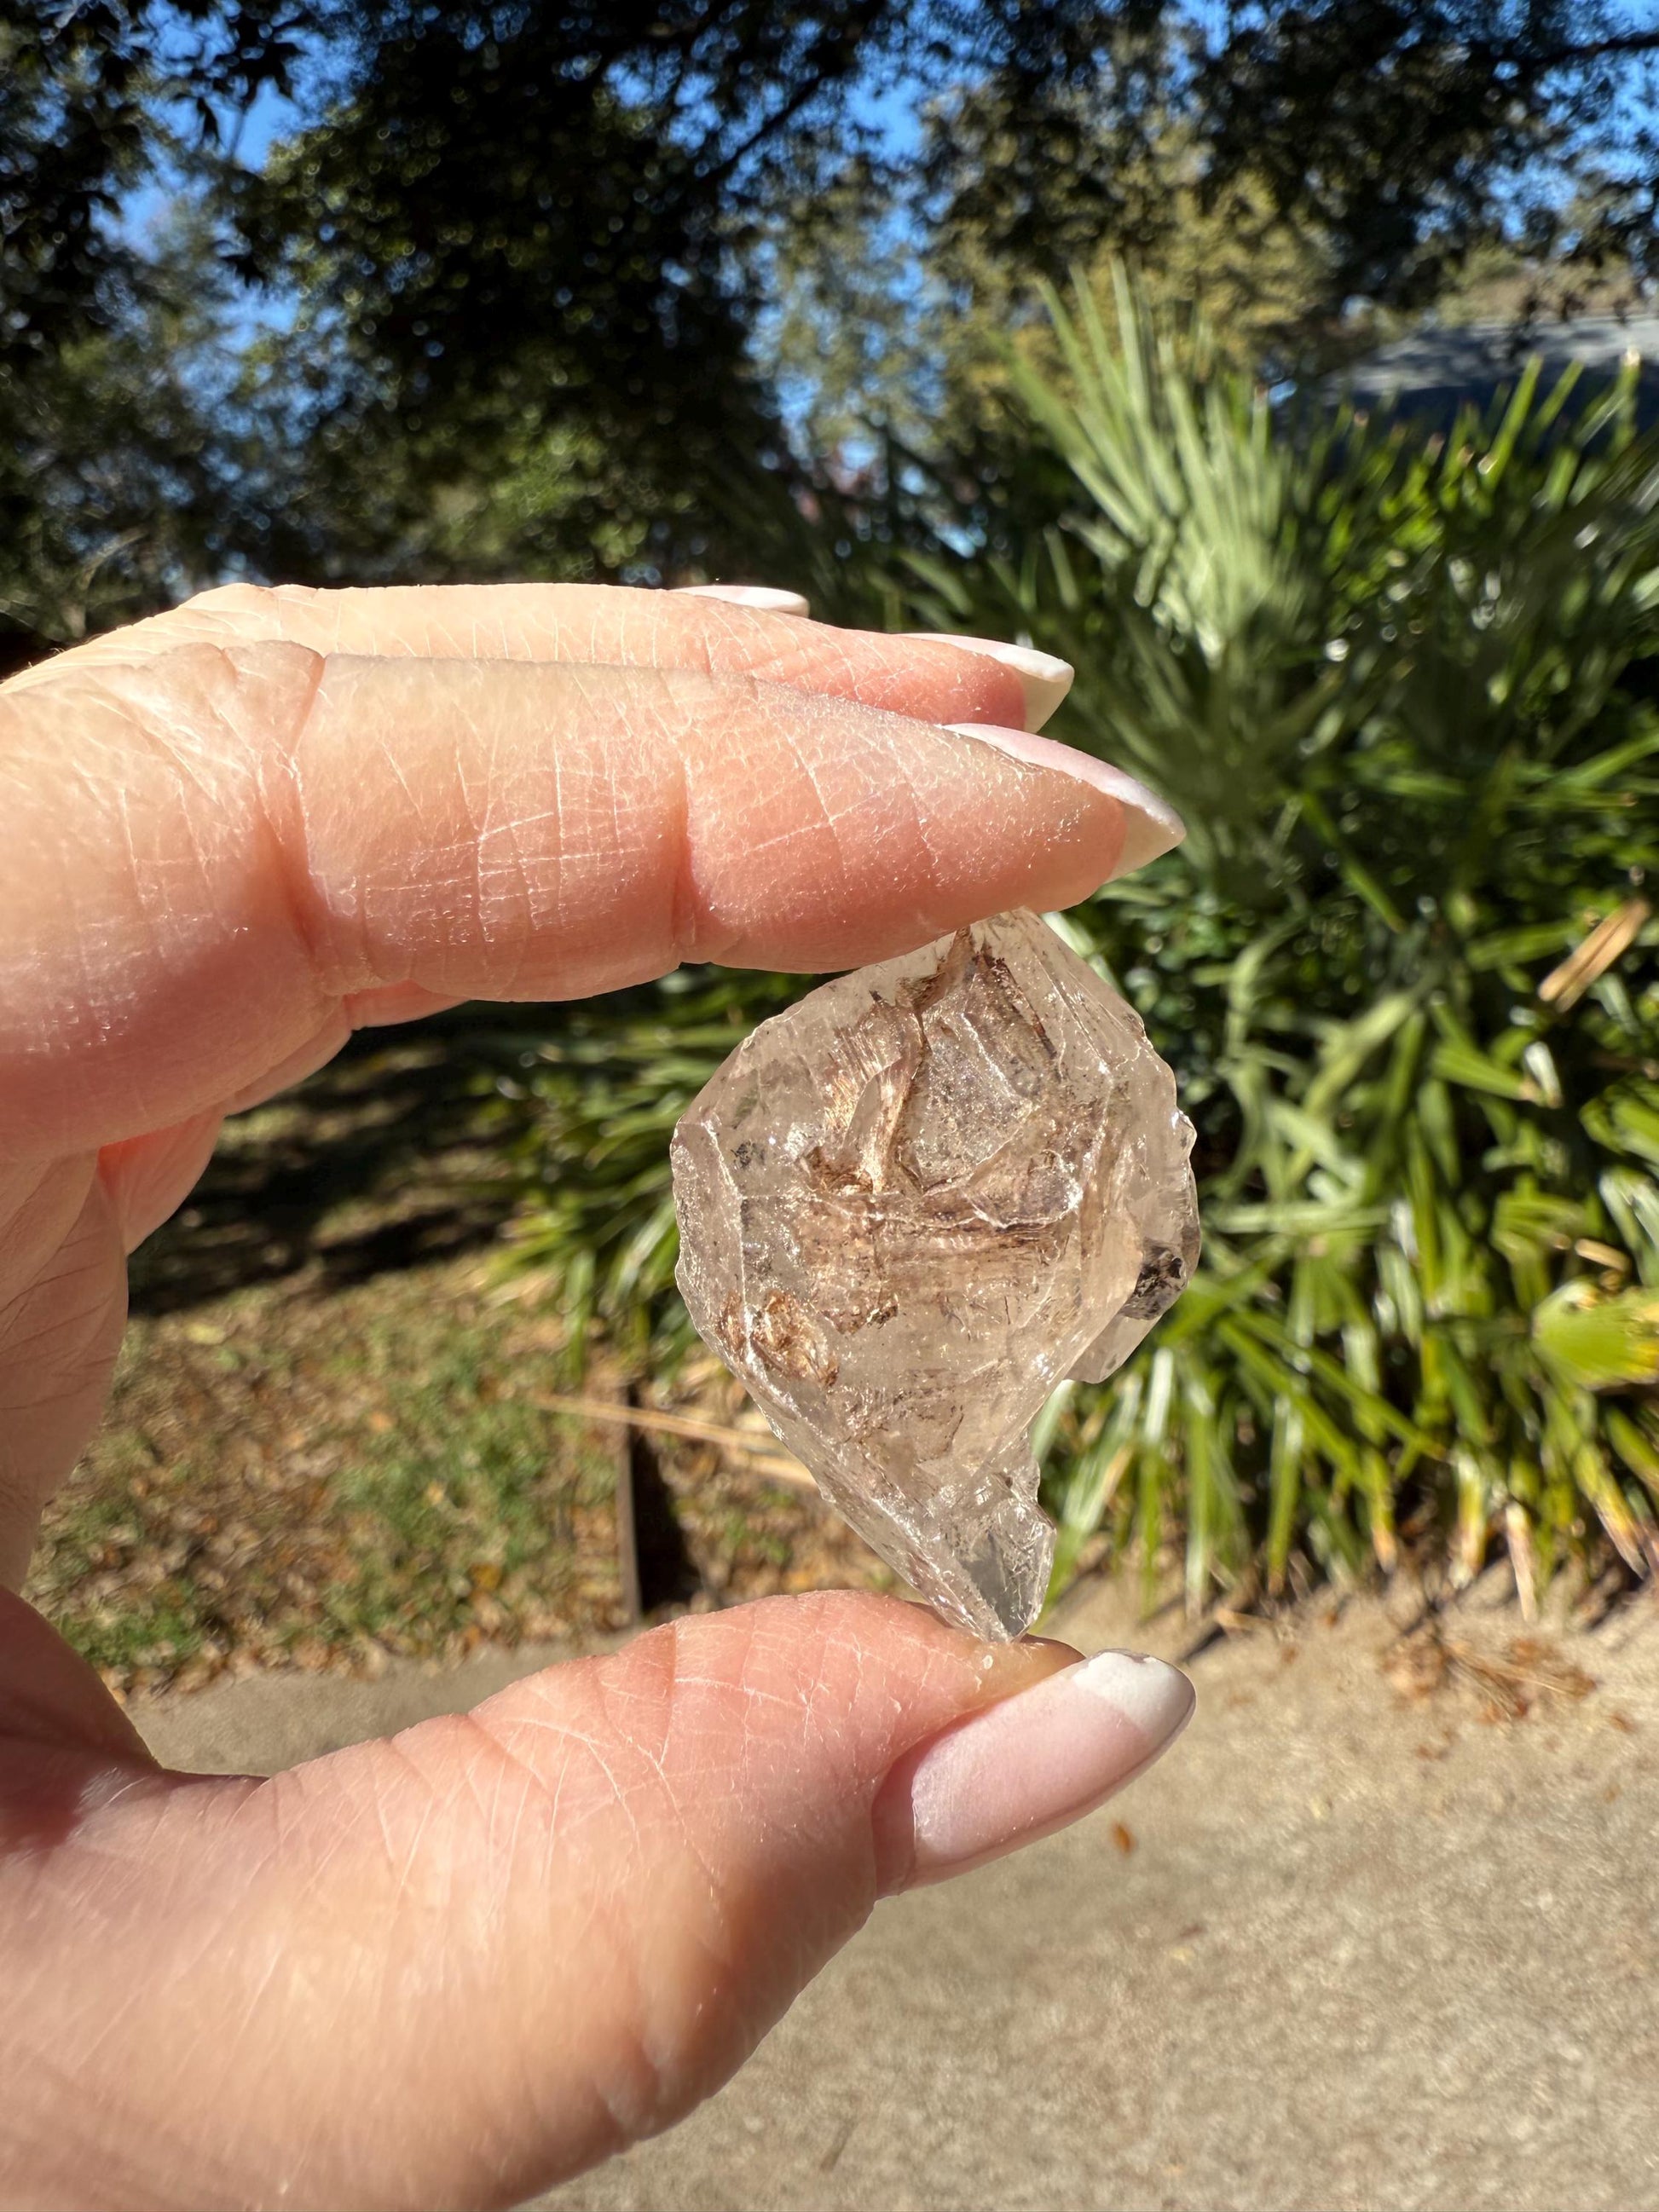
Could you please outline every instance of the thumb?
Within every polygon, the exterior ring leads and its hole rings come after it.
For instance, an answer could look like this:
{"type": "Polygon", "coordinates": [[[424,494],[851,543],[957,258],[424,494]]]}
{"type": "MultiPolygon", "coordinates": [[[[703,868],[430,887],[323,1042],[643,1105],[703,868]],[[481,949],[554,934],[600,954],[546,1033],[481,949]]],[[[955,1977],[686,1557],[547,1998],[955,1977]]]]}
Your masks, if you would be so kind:
{"type": "Polygon", "coordinates": [[[1156,1756],[1191,1711],[1191,1687],[1171,1668],[1115,1654],[1081,1668],[1063,1645],[980,1646],[909,1606],[844,1594],[768,1601],[655,1631],[615,1656],[548,1670],[481,1705],[262,1783],[137,1780],[119,1796],[82,1788],[52,1879],[5,1936],[30,2001],[8,2008],[27,2034],[0,2029],[0,2063],[21,2112],[64,2106],[64,2129],[31,2127],[29,2201],[394,2205],[509,2204],[675,2120],[731,2073],[883,1893],[980,1862],[1085,1811],[1156,1756]]]}

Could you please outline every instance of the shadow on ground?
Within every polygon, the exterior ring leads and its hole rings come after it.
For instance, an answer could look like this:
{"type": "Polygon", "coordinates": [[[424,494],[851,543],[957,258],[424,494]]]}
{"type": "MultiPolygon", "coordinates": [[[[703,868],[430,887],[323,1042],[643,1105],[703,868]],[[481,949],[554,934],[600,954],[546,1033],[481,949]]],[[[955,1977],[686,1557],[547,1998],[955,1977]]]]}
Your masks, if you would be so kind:
{"type": "Polygon", "coordinates": [[[212,1159],[188,1203],[132,1257],[131,1305],[135,1313],[158,1315],[188,1309],[239,1289],[301,1275],[319,1293],[487,1245],[511,1210],[514,1194],[506,1152],[514,1133],[489,1079],[557,1020],[557,1009],[538,1006],[508,1008],[467,1006],[410,1028],[360,1031],[329,1066],[268,1106],[228,1122],[212,1159]]]}

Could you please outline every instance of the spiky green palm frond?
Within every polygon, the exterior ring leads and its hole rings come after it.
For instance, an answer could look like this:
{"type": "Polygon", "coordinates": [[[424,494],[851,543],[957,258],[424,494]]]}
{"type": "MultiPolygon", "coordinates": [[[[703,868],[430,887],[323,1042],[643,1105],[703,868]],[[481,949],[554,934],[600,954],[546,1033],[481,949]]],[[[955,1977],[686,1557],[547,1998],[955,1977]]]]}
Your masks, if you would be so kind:
{"type": "MultiPolygon", "coordinates": [[[[1407,1540],[1465,1578],[1504,1544],[1528,1602],[1558,1562],[1605,1541],[1639,1573],[1659,1559],[1659,1401],[1651,1294],[1659,1289],[1659,929],[1648,908],[1659,836],[1659,441],[1632,435],[1626,392],[1587,402],[1528,373],[1500,408],[1432,439],[1383,419],[1277,417],[1261,393],[1152,326],[1123,279],[1114,330],[1054,301],[1064,380],[1017,366],[1033,471],[1070,483],[1052,519],[1010,550],[882,550],[872,600],[905,584],[908,623],[1029,637],[1079,670],[1055,733],[1137,771],[1181,805],[1192,831],[1182,850],[1073,913],[1065,927],[1141,1011],[1197,1124],[1207,1251],[1196,1282],[1120,1378],[1057,1400],[1044,1434],[1064,1571],[1097,1531],[1151,1561],[1179,1535],[1193,1604],[1241,1581],[1390,1565],[1407,1540]]],[[[562,1270],[576,1316],[599,1313],[637,1346],[673,1308],[665,1139],[678,1110],[745,1027],[805,986],[798,980],[702,976],[571,1018],[523,1081],[530,1111],[520,1252],[562,1270]]]]}

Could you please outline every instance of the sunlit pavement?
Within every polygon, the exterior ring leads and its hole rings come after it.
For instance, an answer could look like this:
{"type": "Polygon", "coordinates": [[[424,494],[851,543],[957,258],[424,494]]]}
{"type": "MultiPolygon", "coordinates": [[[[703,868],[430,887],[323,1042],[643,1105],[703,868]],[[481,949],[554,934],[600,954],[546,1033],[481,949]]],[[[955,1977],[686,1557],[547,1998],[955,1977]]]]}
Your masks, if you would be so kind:
{"type": "MultiPolygon", "coordinates": [[[[1080,2212],[1080,2208],[1503,2208],[1503,2212],[1659,2205],[1659,2144],[1650,2122],[1659,2050],[1659,1629],[1649,1607],[1533,1658],[1513,1613],[1474,1607],[1452,1631],[1473,1651],[1510,1661],[1533,1711],[1504,1722],[1470,1679],[1412,1703],[1382,1667],[1395,1625],[1370,1601],[1329,1626],[1316,1607],[1291,1641],[1262,1629],[1220,1642],[1193,1662],[1200,1711],[1172,1757],[1085,1826],[961,1882],[884,1905],[725,2093],[678,2130],[542,2200],[562,2212],[760,2212],[879,2206],[885,2212],[1080,2212]],[[1528,1686],[1568,1659],[1599,1685],[1577,1700],[1528,1686]]],[[[155,1750],[177,1764],[257,1771],[474,1701],[553,1652],[520,1652],[440,1675],[399,1668],[375,1684],[311,1676],[245,1680],[136,1711],[155,1750]]],[[[1086,1649],[1127,1640],[1173,1655],[1187,1633],[1174,1614],[1138,1632],[1125,1595],[1094,1593],[1060,1627],[1086,1649]]]]}

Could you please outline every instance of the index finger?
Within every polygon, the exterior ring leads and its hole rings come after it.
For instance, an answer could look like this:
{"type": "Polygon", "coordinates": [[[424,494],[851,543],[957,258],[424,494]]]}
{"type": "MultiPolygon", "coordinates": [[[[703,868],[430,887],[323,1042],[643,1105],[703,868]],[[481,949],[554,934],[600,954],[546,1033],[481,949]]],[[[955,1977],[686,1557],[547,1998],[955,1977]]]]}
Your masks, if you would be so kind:
{"type": "Polygon", "coordinates": [[[1004,907],[1070,904],[1113,873],[1133,823],[1137,859],[1181,834],[1167,808],[1085,758],[1012,731],[979,736],[747,678],[533,662],[322,655],[291,643],[181,647],[140,663],[63,663],[55,679],[0,694],[0,808],[10,848],[0,880],[0,1153],[52,1156],[172,1125],[223,1103],[341,1028],[344,1001],[370,990],[508,1000],[566,998],[642,981],[690,958],[820,972],[884,957],[1004,907]]]}
{"type": "Polygon", "coordinates": [[[129,663],[194,643],[234,647],[287,641],[323,653],[397,658],[533,660],[744,675],[946,724],[965,720],[1039,729],[1070,688],[1070,667],[1049,655],[992,640],[891,635],[824,625],[772,605],[691,592],[534,582],[530,583],[318,589],[304,586],[222,586],[125,629],[94,640],[26,673],[23,684],[46,680],[68,666],[129,663]]]}

